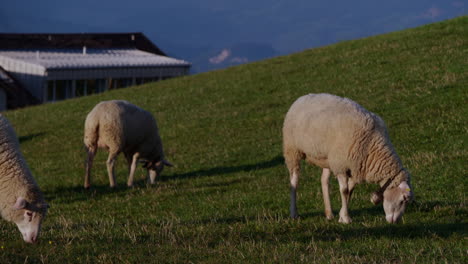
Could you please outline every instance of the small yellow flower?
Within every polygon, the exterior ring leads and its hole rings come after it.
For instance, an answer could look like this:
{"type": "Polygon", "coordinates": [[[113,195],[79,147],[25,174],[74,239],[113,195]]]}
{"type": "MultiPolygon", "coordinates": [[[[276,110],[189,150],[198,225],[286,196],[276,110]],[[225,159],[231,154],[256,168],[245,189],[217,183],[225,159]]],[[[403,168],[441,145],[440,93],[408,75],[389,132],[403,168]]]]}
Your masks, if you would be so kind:
{"type": "Polygon", "coordinates": [[[52,241],[49,241],[49,244],[52,244],[52,241]]]}

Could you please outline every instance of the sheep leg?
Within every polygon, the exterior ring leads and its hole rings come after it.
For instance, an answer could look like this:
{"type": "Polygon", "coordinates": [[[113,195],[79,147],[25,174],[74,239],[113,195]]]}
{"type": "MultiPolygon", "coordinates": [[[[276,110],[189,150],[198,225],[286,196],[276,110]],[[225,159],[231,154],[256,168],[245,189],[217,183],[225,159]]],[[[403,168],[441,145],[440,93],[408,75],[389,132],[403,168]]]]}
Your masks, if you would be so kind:
{"type": "Polygon", "coordinates": [[[325,214],[327,219],[330,220],[334,218],[331,206],[329,190],[330,169],[326,168],[323,168],[321,179],[322,192],[324,201],[325,210],[325,214]]]}
{"type": "Polygon", "coordinates": [[[295,170],[290,173],[290,214],[291,218],[298,218],[297,207],[296,201],[297,195],[296,196],[297,191],[299,176],[299,171],[297,170],[295,170]]]}
{"type": "Polygon", "coordinates": [[[87,189],[90,187],[90,180],[91,170],[93,162],[94,157],[96,153],[96,148],[89,148],[88,150],[87,148],[87,153],[86,168],[84,184],[84,188],[87,189]]]}
{"type": "Polygon", "coordinates": [[[298,184],[298,182],[300,174],[300,156],[297,154],[299,153],[291,154],[295,152],[288,152],[290,153],[286,153],[285,158],[286,164],[288,168],[290,176],[290,214],[291,218],[298,218],[298,215],[296,201],[296,196],[298,184]]]}
{"type": "Polygon", "coordinates": [[[148,171],[148,179],[150,184],[155,184],[155,181],[158,175],[156,171],[156,170],[151,169],[149,170],[148,171]]]}
{"type": "Polygon", "coordinates": [[[130,168],[128,181],[127,183],[128,187],[132,187],[133,185],[134,177],[134,173],[136,169],[136,164],[140,155],[139,153],[135,153],[132,158],[130,168]]]}
{"type": "Polygon", "coordinates": [[[116,186],[115,179],[114,167],[116,158],[119,153],[120,152],[112,151],[110,149],[109,154],[106,164],[107,166],[109,180],[110,184],[110,187],[113,188],[116,186]]]}
{"type": "Polygon", "coordinates": [[[350,194],[348,186],[348,178],[346,174],[340,174],[336,177],[338,178],[340,190],[342,205],[339,215],[340,215],[339,222],[342,223],[351,223],[351,218],[349,217],[348,210],[348,206],[350,194]]]}
{"type": "Polygon", "coordinates": [[[355,182],[351,179],[349,179],[348,182],[348,191],[349,189],[348,196],[348,204],[350,203],[353,191],[355,186],[355,182]]]}

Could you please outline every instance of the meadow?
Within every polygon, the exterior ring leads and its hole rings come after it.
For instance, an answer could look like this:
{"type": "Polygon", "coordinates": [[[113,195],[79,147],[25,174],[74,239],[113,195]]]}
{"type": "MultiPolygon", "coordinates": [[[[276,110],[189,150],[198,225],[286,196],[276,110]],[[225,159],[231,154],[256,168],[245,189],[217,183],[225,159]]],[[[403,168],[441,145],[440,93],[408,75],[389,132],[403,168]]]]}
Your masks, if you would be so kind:
{"type": "Polygon", "coordinates": [[[23,153],[51,208],[43,224],[40,243],[33,245],[24,243],[15,225],[2,220],[0,224],[0,263],[320,263],[466,263],[468,253],[466,196],[467,192],[468,128],[468,16],[412,29],[355,40],[231,68],[112,91],[92,96],[4,112],[17,132],[23,153]],[[295,99],[306,93],[331,93],[353,99],[385,120],[392,142],[405,166],[411,172],[415,200],[408,208],[401,224],[394,225],[386,223],[382,206],[371,205],[370,196],[376,185],[364,184],[357,186],[350,204],[351,225],[338,224],[340,201],[337,180],[331,178],[331,195],[335,218],[332,222],[325,219],[320,184],[320,169],[304,163],[298,194],[299,220],[289,219],[289,176],[282,157],[281,130],[284,116],[295,99]],[[157,119],[167,158],[176,166],[165,170],[155,186],[147,185],[143,168],[137,170],[135,188],[126,187],[127,165],[121,155],[117,162],[117,189],[109,189],[105,163],[107,152],[98,151],[90,190],[83,190],[85,152],[82,141],[84,120],[87,114],[99,101],[122,98],[152,112],[157,119]]]}

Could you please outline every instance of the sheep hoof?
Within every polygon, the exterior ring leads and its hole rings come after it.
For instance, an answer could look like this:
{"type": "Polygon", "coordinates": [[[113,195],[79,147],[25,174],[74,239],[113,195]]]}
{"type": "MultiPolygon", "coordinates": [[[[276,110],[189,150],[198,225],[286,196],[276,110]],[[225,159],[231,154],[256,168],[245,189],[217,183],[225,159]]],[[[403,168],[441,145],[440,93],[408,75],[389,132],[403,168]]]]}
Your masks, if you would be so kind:
{"type": "Polygon", "coordinates": [[[90,184],[85,184],[84,187],[84,189],[89,190],[90,188],[90,184]]]}
{"type": "Polygon", "coordinates": [[[340,216],[339,223],[341,223],[348,224],[352,222],[351,218],[348,216],[340,216]]]}
{"type": "Polygon", "coordinates": [[[326,219],[328,220],[330,220],[334,219],[334,215],[332,214],[326,214],[326,219]]]}

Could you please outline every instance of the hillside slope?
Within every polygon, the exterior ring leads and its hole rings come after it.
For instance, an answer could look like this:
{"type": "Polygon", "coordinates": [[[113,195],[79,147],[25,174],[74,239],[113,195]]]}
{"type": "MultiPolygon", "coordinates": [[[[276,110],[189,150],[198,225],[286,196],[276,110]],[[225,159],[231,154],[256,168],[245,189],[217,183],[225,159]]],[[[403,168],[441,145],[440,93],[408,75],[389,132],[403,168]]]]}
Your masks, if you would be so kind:
{"type": "MultiPolygon", "coordinates": [[[[17,130],[23,153],[52,207],[43,227],[42,243],[34,247],[24,245],[15,227],[3,221],[0,225],[1,246],[0,263],[25,261],[26,256],[30,262],[68,263],[155,262],[310,262],[412,262],[435,261],[461,262],[466,256],[467,212],[465,198],[467,192],[466,179],[468,105],[468,16],[422,27],[334,45],[237,67],[114,91],[98,95],[4,113],[17,130]],[[382,117],[387,123],[392,141],[405,165],[412,173],[416,200],[409,208],[402,226],[385,224],[383,209],[369,203],[370,193],[376,186],[364,185],[358,186],[350,206],[353,223],[348,226],[324,219],[320,188],[320,170],[306,165],[300,183],[298,206],[302,218],[298,221],[288,220],[288,176],[281,155],[281,129],[284,116],[292,102],[302,94],[325,92],[351,98],[382,117]],[[176,167],[165,170],[156,187],[144,187],[144,170],[138,169],[136,177],[141,180],[133,190],[125,187],[127,170],[123,157],[119,159],[116,190],[109,190],[105,167],[106,154],[100,151],[94,169],[93,190],[82,190],[85,154],[82,144],[83,123],[87,113],[101,100],[125,99],[153,112],[157,118],[167,157],[176,167]]],[[[337,183],[332,181],[332,203],[337,214],[339,206],[337,183]]]]}

